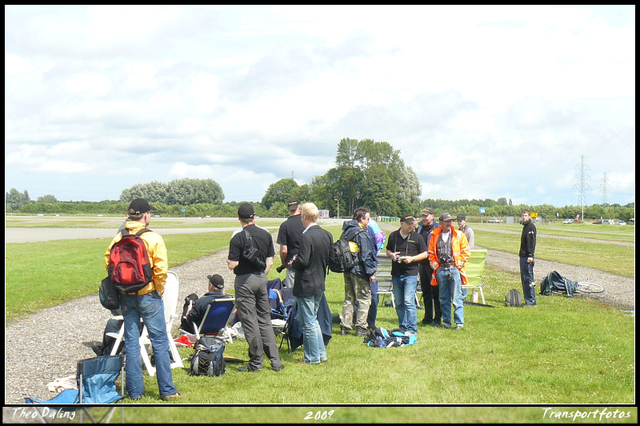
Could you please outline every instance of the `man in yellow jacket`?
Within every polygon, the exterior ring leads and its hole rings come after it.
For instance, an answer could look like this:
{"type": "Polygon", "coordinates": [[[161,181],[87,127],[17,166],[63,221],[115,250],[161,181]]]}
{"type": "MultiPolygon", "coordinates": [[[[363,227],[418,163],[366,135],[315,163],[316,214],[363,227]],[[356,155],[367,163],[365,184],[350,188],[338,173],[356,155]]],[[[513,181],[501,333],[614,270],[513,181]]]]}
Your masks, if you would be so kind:
{"type": "Polygon", "coordinates": [[[453,219],[449,213],[444,212],[440,215],[439,222],[442,226],[432,231],[428,249],[428,255],[431,267],[433,271],[431,286],[438,285],[443,322],[442,327],[451,328],[451,303],[454,307],[454,319],[456,326],[454,330],[460,330],[464,324],[463,310],[462,285],[468,282],[465,270],[465,265],[470,256],[467,239],[464,233],[456,231],[452,224],[453,219]]]}
{"type": "MultiPolygon", "coordinates": [[[[147,328],[155,358],[158,386],[161,397],[166,400],[182,396],[173,384],[169,353],[169,344],[165,321],[164,306],[162,298],[166,281],[168,268],[167,251],[163,238],[155,232],[145,232],[139,236],[144,241],[148,254],[152,275],[151,281],[136,293],[128,293],[120,292],[120,306],[124,320],[124,332],[126,355],[126,387],[130,399],[140,399],[144,392],[139,341],[142,326],[141,319],[147,328]]],[[[150,224],[151,212],[156,209],[151,207],[146,200],[139,198],[131,202],[128,209],[129,221],[125,223],[125,227],[132,235],[146,227],[150,224]]],[[[108,269],[111,247],[122,239],[122,233],[119,232],[108,247],[105,253],[105,262],[108,269]]]]}

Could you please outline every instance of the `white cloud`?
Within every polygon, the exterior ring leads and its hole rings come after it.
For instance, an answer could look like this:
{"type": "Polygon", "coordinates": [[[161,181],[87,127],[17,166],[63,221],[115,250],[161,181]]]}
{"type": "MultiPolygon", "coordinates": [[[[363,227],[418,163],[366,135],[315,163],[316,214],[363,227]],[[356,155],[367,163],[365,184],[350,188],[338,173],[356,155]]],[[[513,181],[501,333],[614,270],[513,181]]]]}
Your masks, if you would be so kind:
{"type": "Polygon", "coordinates": [[[338,141],[345,137],[391,142],[421,179],[425,198],[510,198],[534,205],[536,199],[562,204],[575,202],[575,166],[585,154],[595,184],[605,171],[612,181],[610,198],[625,203],[634,197],[635,163],[635,9],[631,6],[605,7],[546,6],[351,6],[7,6],[5,25],[5,156],[7,187],[34,185],[45,194],[81,192],[81,198],[117,198],[122,190],[138,183],[184,177],[212,178],[222,185],[228,200],[259,200],[272,182],[292,174],[305,183],[332,167],[338,141]],[[82,182],[48,178],[81,170],[82,182]],[[113,188],[106,188],[99,179],[110,175],[113,188]]]}
{"type": "Polygon", "coordinates": [[[70,76],[67,80],[66,88],[70,93],[83,91],[88,93],[92,96],[101,96],[107,94],[110,90],[111,82],[109,78],[103,74],[92,72],[83,73],[70,76]]]}
{"type": "Polygon", "coordinates": [[[187,95],[191,98],[194,103],[196,113],[209,113],[213,112],[218,104],[218,87],[219,79],[213,75],[207,75],[200,72],[193,80],[190,88],[186,90],[187,95]]]}
{"type": "Polygon", "coordinates": [[[154,80],[155,75],[157,71],[157,67],[153,64],[149,63],[135,63],[131,64],[126,64],[123,71],[128,74],[128,77],[126,83],[131,89],[135,90],[148,89],[152,89],[157,86],[154,80]]]}

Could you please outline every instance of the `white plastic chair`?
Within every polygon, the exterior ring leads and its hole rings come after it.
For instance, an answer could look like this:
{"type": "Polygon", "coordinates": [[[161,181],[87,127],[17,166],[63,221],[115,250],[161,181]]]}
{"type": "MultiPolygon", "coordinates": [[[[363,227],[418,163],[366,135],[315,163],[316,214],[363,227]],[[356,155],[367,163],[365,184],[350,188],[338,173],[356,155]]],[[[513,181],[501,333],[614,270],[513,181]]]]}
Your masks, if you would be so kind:
{"type": "MultiPolygon", "coordinates": [[[[176,272],[168,271],[164,292],[162,296],[164,307],[165,318],[167,330],[167,336],[172,357],[174,361],[171,364],[171,368],[183,368],[183,364],[171,333],[174,319],[179,317],[179,314],[175,314],[178,303],[179,289],[179,279],[176,272]]],[[[140,337],[141,356],[150,376],[155,376],[155,367],[151,365],[147,348],[151,343],[148,336],[148,332],[145,326],[140,337]]]]}
{"type": "MultiPolygon", "coordinates": [[[[179,284],[179,279],[176,272],[168,271],[164,292],[162,297],[164,305],[166,326],[170,349],[174,362],[171,363],[171,369],[184,366],[171,335],[173,320],[179,316],[176,312],[178,302],[179,284]]],[[[143,328],[140,338],[141,357],[151,377],[155,374],[155,368],[151,364],[148,352],[147,347],[151,345],[146,327],[143,328]]],[[[124,322],[118,333],[108,333],[108,336],[115,338],[116,340],[111,353],[112,356],[116,355],[117,350],[124,337],[124,322]]],[[[123,316],[112,316],[112,318],[119,320],[123,320],[123,316]]]]}

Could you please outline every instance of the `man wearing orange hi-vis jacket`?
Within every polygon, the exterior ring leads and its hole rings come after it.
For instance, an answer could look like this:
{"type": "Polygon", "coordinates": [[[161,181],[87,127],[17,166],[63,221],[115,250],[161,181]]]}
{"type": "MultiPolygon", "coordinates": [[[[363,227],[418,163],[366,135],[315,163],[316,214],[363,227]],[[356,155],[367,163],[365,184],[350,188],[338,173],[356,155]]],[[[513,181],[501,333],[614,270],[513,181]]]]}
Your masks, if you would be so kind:
{"type": "Polygon", "coordinates": [[[461,286],[468,283],[465,270],[466,263],[470,256],[467,238],[464,233],[457,231],[452,226],[453,219],[449,213],[445,212],[440,215],[439,222],[441,226],[432,231],[428,249],[428,255],[431,267],[433,271],[431,286],[438,285],[442,316],[442,327],[451,328],[451,308],[452,302],[454,307],[454,320],[456,325],[454,330],[460,330],[464,324],[462,290],[461,286]]]}

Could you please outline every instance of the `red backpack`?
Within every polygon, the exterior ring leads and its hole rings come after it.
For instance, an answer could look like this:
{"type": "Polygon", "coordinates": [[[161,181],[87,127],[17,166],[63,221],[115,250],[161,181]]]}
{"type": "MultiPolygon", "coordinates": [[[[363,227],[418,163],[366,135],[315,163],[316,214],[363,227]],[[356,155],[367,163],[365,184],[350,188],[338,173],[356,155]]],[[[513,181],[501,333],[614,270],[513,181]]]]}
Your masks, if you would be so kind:
{"type": "Polygon", "coordinates": [[[141,289],[151,282],[152,274],[149,258],[145,243],[139,236],[144,233],[152,230],[144,228],[134,234],[130,234],[128,229],[125,228],[122,232],[122,239],[112,246],[109,259],[108,272],[115,288],[126,293],[136,293],[141,289]]]}

